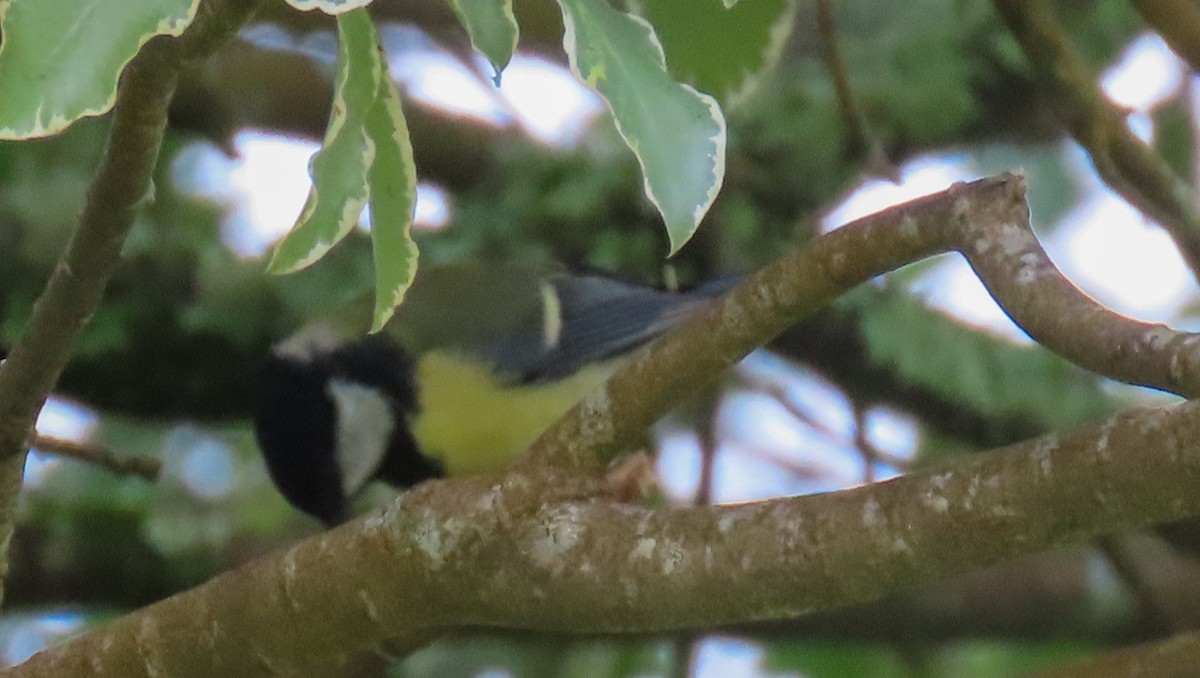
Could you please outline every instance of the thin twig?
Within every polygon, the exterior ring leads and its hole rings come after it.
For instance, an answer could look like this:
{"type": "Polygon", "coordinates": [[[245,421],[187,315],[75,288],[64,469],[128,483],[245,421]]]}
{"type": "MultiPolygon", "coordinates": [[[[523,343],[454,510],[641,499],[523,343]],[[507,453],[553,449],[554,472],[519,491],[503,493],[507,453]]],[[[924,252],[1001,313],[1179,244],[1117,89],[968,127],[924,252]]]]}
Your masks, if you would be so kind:
{"type": "Polygon", "coordinates": [[[879,459],[878,451],[867,435],[866,414],[866,408],[858,403],[852,403],[852,408],[854,420],[854,444],[859,453],[863,463],[863,483],[871,483],[875,481],[875,464],[879,459]]]}
{"type": "Polygon", "coordinates": [[[125,456],[117,454],[109,447],[93,443],[83,443],[48,435],[38,434],[33,441],[32,447],[43,453],[75,459],[99,466],[115,474],[137,476],[149,481],[156,481],[162,470],[162,462],[154,458],[143,456],[125,456]]]}
{"type": "Polygon", "coordinates": [[[697,642],[703,638],[702,634],[691,632],[678,635],[672,644],[672,661],[669,674],[670,678],[688,678],[692,676],[697,642]]]}
{"type": "Polygon", "coordinates": [[[1136,602],[1141,618],[1150,624],[1154,635],[1163,635],[1180,630],[1170,614],[1147,580],[1129,547],[1120,535],[1108,535],[1097,540],[1096,545],[1098,549],[1130,592],[1136,602]]]}
{"type": "Polygon", "coordinates": [[[816,4],[818,30],[822,38],[822,53],[825,64],[835,87],[837,108],[846,132],[845,155],[852,158],[866,158],[868,172],[897,182],[899,175],[898,168],[888,161],[880,143],[869,132],[867,121],[858,105],[852,89],[842,53],[831,0],[818,0],[816,4]]]}
{"type": "MultiPolygon", "coordinates": [[[[741,370],[739,376],[746,381],[757,391],[774,399],[788,414],[799,422],[808,426],[828,438],[836,440],[843,437],[806,409],[797,404],[783,385],[755,374],[747,370],[741,370]]],[[[907,467],[912,461],[908,458],[870,444],[869,440],[864,439],[861,443],[871,445],[870,454],[876,461],[886,463],[899,469],[907,467]]],[[[855,444],[861,444],[856,433],[855,444]]]]}
{"type": "Polygon", "coordinates": [[[746,379],[755,390],[774,399],[796,420],[831,438],[838,436],[830,427],[793,401],[792,397],[784,386],[776,382],[758,377],[747,372],[743,372],[742,377],[746,379]]]}
{"type": "MultiPolygon", "coordinates": [[[[715,433],[714,420],[721,406],[722,400],[719,395],[714,394],[711,398],[706,398],[704,411],[698,418],[697,431],[701,461],[696,492],[692,502],[693,506],[707,506],[713,502],[713,488],[715,477],[715,464],[718,447],[718,441],[715,433]]],[[[669,675],[673,678],[688,678],[693,675],[698,643],[704,639],[705,634],[699,632],[691,631],[677,635],[672,645],[672,663],[669,675]]]]}
{"type": "Polygon", "coordinates": [[[715,434],[713,420],[722,401],[718,397],[697,428],[701,459],[697,490],[693,504],[699,506],[710,505],[713,500],[713,488],[715,477],[715,462],[719,444],[715,434]]]}

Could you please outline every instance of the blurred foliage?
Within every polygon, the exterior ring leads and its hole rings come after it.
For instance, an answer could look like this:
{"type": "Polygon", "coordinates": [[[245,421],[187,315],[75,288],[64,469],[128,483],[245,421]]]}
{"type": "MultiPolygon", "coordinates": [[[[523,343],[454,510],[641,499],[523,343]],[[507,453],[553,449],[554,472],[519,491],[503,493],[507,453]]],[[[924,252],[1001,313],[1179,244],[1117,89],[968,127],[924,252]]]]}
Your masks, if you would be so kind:
{"type": "MultiPolygon", "coordinates": [[[[96,440],[120,452],[164,458],[167,474],[154,485],[64,460],[26,493],[14,554],[11,599],[15,604],[129,609],[179,590],[315,529],[272,491],[245,421],[254,399],[254,371],[270,345],[310,319],[332,316],[372,291],[370,242],[355,231],[316,266],[286,278],[265,276],[263,261],[238,259],[220,240],[230,205],[181,193],[170,171],[181,151],[198,142],[229,151],[235,130],[250,127],[318,140],[324,132],[331,69],[295,50],[322,44],[332,27],[309,15],[271,13],[294,40],[293,52],[258,50],[241,43],[189,74],[175,108],[151,203],[131,233],[123,262],[60,384],[63,392],[103,412],[96,440]],[[220,496],[200,497],[186,481],[188,455],[201,443],[226,449],[231,484],[220,496]]],[[[754,269],[817,233],[821,215],[861,181],[920,157],[958,156],[979,174],[1024,167],[1037,228],[1052,228],[1082,195],[1071,153],[1028,76],[1022,55],[985,1],[921,0],[905,3],[833,2],[849,80],[881,159],[850,152],[810,3],[798,3],[796,26],[779,63],[728,115],[730,139],[726,185],[696,238],[672,259],[656,212],[644,196],[637,164],[603,116],[574,148],[549,147],[512,127],[496,128],[406,102],[420,177],[441,184],[451,195],[452,222],[445,230],[416,232],[423,265],[475,259],[562,263],[655,282],[676,276],[684,285],[754,269]]],[[[856,403],[887,405],[918,417],[924,454],[933,456],[1068,426],[1111,410],[1115,404],[1100,382],[1035,347],[1017,346],[930,310],[906,286],[928,269],[917,266],[847,298],[803,329],[823,346],[781,341],[778,348],[839,384],[856,403]],[[982,441],[962,436],[962,429],[984,430],[989,423],[1005,432],[982,441]]],[[[0,145],[0,348],[14,341],[67,239],[103,150],[107,122],[82,120],[57,138],[0,145]]],[[[516,675],[667,675],[673,660],[673,640],[588,641],[485,635],[439,641],[399,664],[395,676],[469,676],[496,667],[516,675]]],[[[826,677],[911,675],[913,658],[902,648],[802,640],[764,643],[766,671],[826,677]]],[[[1092,649],[1048,642],[1044,645],[962,644],[918,653],[930,676],[997,676],[1069,659],[1092,649]]],[[[1140,27],[1125,0],[1055,2],[1077,48],[1097,71],[1109,64],[1140,27]]],[[[672,71],[703,82],[702,69],[722,65],[714,89],[740,77],[739,64],[689,32],[664,36],[672,71]]],[[[1160,150],[1182,175],[1191,177],[1194,130],[1183,94],[1155,111],[1160,150]]],[[[523,45],[547,54],[554,41],[522,24],[523,45]]],[[[517,2],[519,17],[542,16],[549,2],[517,2]]],[[[453,45],[439,27],[428,26],[435,38],[453,45]]],[[[754,15],[754,0],[741,0],[741,11],[754,15]]]]}
{"type": "Polygon", "coordinates": [[[1152,116],[1155,131],[1154,142],[1155,149],[1166,161],[1174,172],[1190,185],[1194,184],[1196,172],[1196,126],[1192,114],[1191,93],[1185,88],[1155,109],[1152,116]]]}
{"type": "Polygon", "coordinates": [[[395,678],[469,678],[488,671],[500,671],[515,678],[538,678],[544,676],[624,677],[666,675],[672,659],[672,645],[669,641],[647,640],[588,640],[512,635],[496,636],[481,635],[472,637],[451,638],[438,641],[414,653],[396,666],[391,675],[395,678]]]}
{"type": "Polygon", "coordinates": [[[1100,379],[1036,345],[1019,345],[974,329],[946,315],[929,309],[905,291],[892,286],[881,290],[861,290],[843,298],[844,303],[859,312],[870,358],[896,372],[903,380],[924,385],[988,416],[1019,412],[1025,417],[1035,419],[1035,425],[1042,430],[1057,430],[1103,416],[1114,408],[1110,399],[1100,388],[1100,379]]]}
{"type": "Polygon", "coordinates": [[[108,605],[130,609],[200,583],[226,569],[283,544],[311,526],[311,521],[296,514],[272,489],[248,426],[200,427],[185,422],[171,425],[105,414],[90,439],[120,454],[163,459],[163,474],[154,483],[135,477],[118,477],[97,466],[37,453],[37,474],[27,484],[21,505],[21,526],[12,548],[11,603],[18,606],[63,604],[108,605]]]}
{"type": "Polygon", "coordinates": [[[977,642],[964,642],[933,650],[902,645],[866,647],[860,644],[843,643],[799,642],[768,644],[764,668],[771,673],[799,673],[809,678],[903,678],[914,675],[937,677],[1008,678],[1055,666],[1088,656],[1095,648],[1066,643],[1025,644],[977,642]]]}
{"type": "Polygon", "coordinates": [[[1036,145],[986,144],[972,147],[967,152],[979,174],[986,175],[1019,169],[1028,182],[1027,200],[1029,204],[1033,226],[1038,233],[1052,231],[1066,214],[1077,205],[1084,193],[1078,172],[1071,169],[1072,159],[1064,150],[1065,143],[1049,144],[1036,145]]]}

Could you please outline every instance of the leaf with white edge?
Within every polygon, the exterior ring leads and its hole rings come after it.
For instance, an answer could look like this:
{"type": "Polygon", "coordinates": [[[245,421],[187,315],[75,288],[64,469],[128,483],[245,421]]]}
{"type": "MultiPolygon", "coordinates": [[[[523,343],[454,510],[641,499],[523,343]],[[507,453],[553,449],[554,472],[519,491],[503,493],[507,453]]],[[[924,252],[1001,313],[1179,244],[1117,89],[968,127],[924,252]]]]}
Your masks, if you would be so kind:
{"type": "Polygon", "coordinates": [[[731,9],[738,4],[738,0],[722,0],[722,3],[726,9],[731,9]]]}
{"type": "Polygon", "coordinates": [[[291,6],[302,11],[318,10],[328,15],[340,15],[370,5],[373,0],[284,0],[291,6]]]}
{"type": "Polygon", "coordinates": [[[371,186],[370,211],[376,285],[375,305],[371,333],[378,332],[389,320],[413,281],[417,266],[418,249],[410,234],[416,200],[416,171],[409,134],[396,85],[386,76],[380,83],[377,100],[366,121],[366,130],[376,149],[375,159],[368,174],[371,186]]]}
{"type": "Polygon", "coordinates": [[[501,73],[510,61],[518,41],[518,26],[513,11],[512,0],[447,0],[467,30],[475,49],[485,56],[494,68],[494,82],[499,86],[501,73]]]}
{"type": "Polygon", "coordinates": [[[0,49],[0,139],[26,139],[56,134],[81,117],[101,115],[113,107],[119,74],[144,43],[156,35],[180,35],[193,19],[200,0],[0,0],[0,32],[4,33],[0,49]]]}
{"type": "Polygon", "coordinates": [[[268,269],[273,273],[288,273],[304,268],[320,258],[356,225],[369,196],[368,171],[373,162],[375,147],[365,130],[365,121],[376,101],[380,82],[389,77],[378,53],[378,39],[366,9],[338,16],[339,45],[334,97],[330,119],[323,144],[311,162],[312,187],[297,223],[285,238],[278,243],[268,269]]]}
{"type": "Polygon", "coordinates": [[[670,72],[677,78],[717,97],[726,109],[745,99],[778,61],[796,23],[797,0],[754,0],[740,3],[734,8],[725,8],[714,0],[654,0],[640,5],[640,14],[653,25],[665,51],[670,72]],[[685,22],[679,16],[688,16],[685,22]]]}
{"type": "Polygon", "coordinates": [[[673,255],[690,239],[719,191],[724,175],[727,132],[724,117],[716,100],[672,79],[666,70],[664,54],[651,26],[643,19],[613,10],[606,0],[559,0],[564,20],[564,46],[572,72],[603,97],[614,116],[617,129],[636,156],[642,168],[646,195],[663,215],[673,255]]]}

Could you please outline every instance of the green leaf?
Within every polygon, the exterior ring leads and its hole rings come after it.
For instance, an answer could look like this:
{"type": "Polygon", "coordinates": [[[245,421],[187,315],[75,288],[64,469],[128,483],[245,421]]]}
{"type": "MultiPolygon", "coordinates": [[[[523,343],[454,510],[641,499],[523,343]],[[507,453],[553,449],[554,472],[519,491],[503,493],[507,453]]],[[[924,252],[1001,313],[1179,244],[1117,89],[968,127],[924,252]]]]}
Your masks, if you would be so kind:
{"type": "Polygon", "coordinates": [[[0,49],[0,83],[4,83],[0,103],[0,139],[25,139],[56,134],[81,117],[103,114],[113,106],[119,74],[147,40],[156,35],[180,35],[193,19],[199,0],[142,0],[134,3],[123,0],[0,0],[0,29],[4,37],[0,49]]]}
{"type": "Polygon", "coordinates": [[[745,99],[761,80],[761,76],[778,63],[783,47],[795,24],[796,4],[793,0],[754,0],[737,4],[726,1],[725,7],[712,0],[655,0],[641,5],[641,13],[654,26],[666,54],[671,73],[679,79],[715,96],[726,106],[745,99]]]}
{"type": "MultiPolygon", "coordinates": [[[[792,639],[766,643],[762,670],[769,675],[803,675],[818,678],[900,678],[913,675],[911,668],[895,647],[880,643],[792,639]]],[[[1044,642],[980,641],[970,640],[945,643],[924,656],[928,667],[927,676],[968,676],[972,678],[995,678],[1020,675],[1078,661],[1095,653],[1097,649],[1079,642],[1060,641],[1044,642]]]]}
{"type": "Polygon", "coordinates": [[[311,162],[312,187],[297,223],[290,232],[276,247],[268,270],[274,273],[288,273],[304,268],[317,260],[346,235],[357,222],[369,198],[368,174],[377,149],[365,130],[365,120],[378,98],[380,83],[387,75],[378,50],[378,40],[368,15],[363,10],[338,17],[339,46],[334,98],[330,119],[323,145],[311,162]]]}
{"type": "Polygon", "coordinates": [[[318,10],[328,15],[340,15],[355,9],[364,8],[374,0],[284,0],[291,6],[302,11],[318,10]]]}
{"type": "Polygon", "coordinates": [[[1061,429],[1108,413],[1114,407],[1099,385],[1098,378],[1040,346],[1018,345],[982,332],[926,306],[923,302],[895,288],[865,290],[843,297],[842,303],[862,312],[861,327],[873,362],[893,368],[905,381],[920,384],[987,414],[1020,414],[1045,429],[1061,429]]]}
{"type": "Polygon", "coordinates": [[[510,61],[518,41],[518,27],[513,11],[511,0],[447,0],[467,30],[474,47],[488,59],[495,70],[494,81],[499,86],[501,73],[510,61]]]}
{"type": "Polygon", "coordinates": [[[770,675],[787,674],[797,674],[822,678],[848,678],[866,676],[874,678],[901,678],[909,673],[894,649],[864,642],[855,643],[845,642],[787,640],[769,643],[764,646],[763,670],[770,675]]]}
{"type": "Polygon", "coordinates": [[[1190,184],[1194,182],[1195,168],[1195,159],[1191,150],[1195,148],[1196,134],[1195,120],[1192,111],[1192,102],[1188,88],[1182,88],[1181,92],[1157,107],[1153,112],[1154,133],[1153,144],[1157,151],[1180,178],[1190,184]]]}
{"type": "Polygon", "coordinates": [[[354,227],[365,205],[370,205],[375,271],[376,300],[372,331],[381,329],[403,298],[416,273],[417,249],[410,232],[415,205],[416,173],[408,130],[396,86],[390,77],[374,26],[365,9],[338,16],[339,51],[334,103],[324,145],[312,162],[313,187],[296,226],[276,248],[269,270],[282,274],[304,268],[323,256],[354,227]]]}
{"type": "Polygon", "coordinates": [[[378,332],[391,317],[395,309],[401,302],[415,275],[418,251],[410,231],[416,202],[416,176],[411,144],[406,122],[395,85],[390,78],[384,77],[380,83],[378,98],[367,119],[367,133],[377,149],[375,160],[370,169],[371,196],[370,203],[376,287],[375,304],[371,332],[378,332]]]}
{"type": "Polygon", "coordinates": [[[672,79],[666,70],[664,54],[652,27],[643,19],[618,12],[604,0],[559,0],[564,22],[564,46],[572,72],[602,96],[613,113],[617,129],[636,156],[642,168],[646,195],[661,213],[666,225],[673,255],[691,238],[721,187],[725,166],[726,129],[724,117],[716,100],[672,79]]]}
{"type": "Polygon", "coordinates": [[[1051,634],[1039,643],[1036,635],[1029,641],[1004,641],[983,639],[954,642],[939,648],[933,666],[937,667],[935,675],[958,676],[969,676],[973,678],[1004,678],[1037,674],[1093,657],[1101,649],[1081,639],[1055,639],[1051,634]]]}

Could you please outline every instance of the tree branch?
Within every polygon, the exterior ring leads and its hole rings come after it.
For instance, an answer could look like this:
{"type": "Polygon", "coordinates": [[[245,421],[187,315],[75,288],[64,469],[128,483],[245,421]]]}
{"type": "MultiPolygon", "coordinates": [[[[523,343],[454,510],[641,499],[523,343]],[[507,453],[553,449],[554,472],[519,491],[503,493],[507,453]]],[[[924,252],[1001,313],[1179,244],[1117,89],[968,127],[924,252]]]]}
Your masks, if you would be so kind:
{"type": "Polygon", "coordinates": [[[1100,177],[1116,192],[1163,227],[1171,236],[1195,277],[1200,279],[1200,221],[1190,189],[1171,170],[1164,160],[1130,131],[1125,121],[1126,113],[1109,103],[1073,48],[1045,0],[994,0],[995,7],[1024,51],[1042,88],[1049,96],[1059,119],[1069,132],[1089,153],[1100,177]]]}
{"type": "Polygon", "coordinates": [[[946,575],[1115,530],[1200,512],[1200,448],[1187,443],[1200,433],[1200,405],[1190,403],[1168,409],[1127,412],[1070,435],[1045,437],[958,465],[846,491],[737,506],[648,509],[600,501],[563,501],[535,507],[511,505],[503,485],[475,479],[427,483],[384,511],[316,537],[46,651],[2,676],[147,675],[196,676],[302,673],[308,663],[390,638],[426,637],[430,630],[485,626],[583,633],[649,632],[784,617],[873,598],[924,579],[946,575]]]}
{"type": "MultiPolygon", "coordinates": [[[[167,109],[183,63],[217,49],[248,17],[256,3],[233,0],[211,0],[201,5],[191,26],[179,39],[160,37],[151,40],[127,66],[118,85],[108,150],[89,192],[77,229],[33,310],[24,332],[0,367],[0,544],[8,544],[13,531],[14,507],[20,484],[24,458],[36,416],[72,353],[74,343],[99,304],[106,285],[118,263],[126,235],[143,203],[152,199],[152,174],[166,126],[167,109]]],[[[0,556],[0,582],[7,573],[7,559],[0,556]]]]}
{"type": "Polygon", "coordinates": [[[1028,226],[1021,179],[1007,176],[957,186],[841,228],[757,273],[687,326],[640,352],[594,395],[536,443],[530,457],[503,476],[426,482],[385,510],[320,535],[41,653],[4,676],[268,674],[293,672],[389,639],[410,648],[448,629],[480,626],[588,633],[648,632],[781,618],[873,598],[920,581],[1111,532],[1200,513],[1200,447],[1190,444],[1200,433],[1200,404],[1126,412],[1069,435],[1044,437],[947,467],[840,492],[735,506],[652,510],[601,500],[603,480],[589,475],[677,398],[800,316],[853,285],[912,260],[953,248],[963,249],[994,293],[1028,330],[1068,358],[1111,375],[1188,392],[1196,390],[1195,370],[1177,368],[1194,363],[1193,337],[1112,314],[1083,297],[1045,261],[1028,226]]]}
{"type": "Polygon", "coordinates": [[[1135,556],[1135,551],[1126,542],[1122,535],[1106,535],[1097,540],[1096,546],[1123,585],[1127,588],[1135,604],[1142,625],[1155,635],[1167,635],[1183,628],[1168,611],[1168,607],[1149,583],[1149,578],[1139,565],[1135,556]]]}
{"type": "Polygon", "coordinates": [[[156,481],[162,470],[162,461],[149,457],[119,455],[106,446],[78,442],[57,437],[38,434],[32,441],[32,447],[44,453],[71,458],[98,466],[116,474],[137,476],[149,481],[156,481]]]}
{"type": "Polygon", "coordinates": [[[1079,366],[1108,377],[1187,396],[1200,394],[1200,335],[1175,331],[1162,325],[1139,322],[1105,309],[1066,280],[1046,255],[1029,226],[1023,179],[1009,175],[966,184],[865,218],[827,234],[754,274],[679,330],[636,352],[597,393],[586,399],[542,435],[518,467],[532,473],[556,465],[568,470],[596,469],[636,443],[634,439],[700,385],[711,380],[759,346],[857,284],[920,259],[950,251],[962,252],[1002,308],[1039,343],[1079,366]]]}
{"type": "Polygon", "coordinates": [[[899,176],[898,168],[889,161],[879,141],[870,134],[866,119],[856,101],[841,48],[831,0],[818,0],[816,4],[817,27],[821,36],[822,59],[834,85],[837,107],[846,135],[845,153],[848,158],[865,158],[867,169],[873,174],[896,181],[899,176]]]}
{"type": "Polygon", "coordinates": [[[1146,23],[1157,32],[1176,54],[1188,62],[1192,70],[1200,70],[1200,14],[1194,2],[1187,0],[1131,0],[1131,4],[1135,7],[1146,23]]]}

